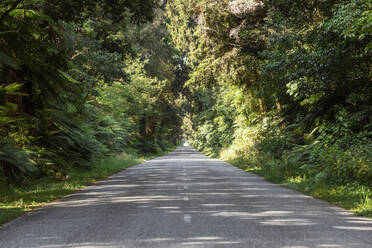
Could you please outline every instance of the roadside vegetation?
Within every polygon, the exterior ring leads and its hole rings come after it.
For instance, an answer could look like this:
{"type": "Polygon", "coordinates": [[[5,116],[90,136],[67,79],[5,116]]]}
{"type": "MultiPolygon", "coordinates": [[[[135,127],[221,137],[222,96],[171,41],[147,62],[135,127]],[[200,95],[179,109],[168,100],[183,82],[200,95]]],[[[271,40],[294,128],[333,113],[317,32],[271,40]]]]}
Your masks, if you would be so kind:
{"type": "Polygon", "coordinates": [[[180,59],[169,40],[164,18],[164,7],[153,0],[139,1],[120,0],[116,1],[98,0],[77,1],[73,0],[59,1],[29,1],[5,0],[0,2],[0,223],[19,215],[23,211],[32,209],[60,197],[90,183],[141,161],[141,156],[124,154],[142,154],[146,157],[164,152],[178,144],[181,138],[181,125],[182,121],[175,67],[180,59]]]}
{"type": "Polygon", "coordinates": [[[193,146],[207,154],[227,160],[242,168],[259,174],[274,182],[280,183],[353,210],[362,215],[371,216],[372,182],[372,31],[372,2],[368,0],[342,1],[328,0],[323,1],[267,0],[198,1],[194,0],[175,0],[168,4],[168,16],[171,21],[170,30],[176,47],[184,54],[189,77],[185,85],[188,90],[187,101],[188,114],[184,120],[184,131],[193,146]]]}
{"type": "Polygon", "coordinates": [[[267,129],[262,130],[262,126],[257,126],[248,128],[249,132],[239,138],[240,142],[236,139],[233,145],[221,151],[220,158],[248,172],[254,173],[263,177],[267,180],[312,196],[316,198],[328,201],[346,209],[352,210],[358,215],[372,217],[372,197],[371,180],[363,178],[368,172],[371,156],[364,146],[358,147],[346,151],[332,145],[328,147],[324,144],[319,143],[316,147],[307,147],[308,145],[292,145],[287,149],[278,149],[278,137],[274,135],[270,137],[266,135],[267,129]],[[256,140],[247,146],[245,139],[256,140]],[[362,168],[368,168],[364,172],[362,168]]]}
{"type": "Polygon", "coordinates": [[[8,0],[0,2],[0,184],[2,189],[9,185],[31,185],[35,179],[46,178],[65,178],[70,171],[76,169],[90,170],[105,157],[131,150],[137,153],[160,153],[178,144],[181,137],[180,126],[182,122],[180,106],[177,102],[178,96],[177,88],[174,84],[176,73],[173,69],[177,64],[179,59],[174,53],[174,48],[169,44],[161,7],[152,0],[142,1],[109,1],[103,0],[73,1],[27,1],[8,0]]]}
{"type": "Polygon", "coordinates": [[[63,178],[55,178],[45,177],[37,179],[34,179],[27,184],[19,185],[11,185],[3,186],[0,190],[0,194],[2,197],[0,201],[0,224],[8,221],[26,212],[37,208],[53,200],[60,198],[94,182],[112,175],[131,166],[141,163],[155,155],[149,156],[143,156],[132,153],[132,154],[124,152],[104,159],[89,169],[83,168],[72,168],[67,171],[63,178]]]}
{"type": "Polygon", "coordinates": [[[372,182],[372,0],[303,0],[236,0],[224,1],[206,0],[138,1],[121,0],[49,1],[43,0],[33,1],[3,0],[0,5],[0,202],[24,206],[21,201],[30,203],[34,200],[22,196],[7,200],[12,194],[19,195],[27,188],[34,189],[39,182],[60,182],[60,191],[69,186],[75,171],[85,171],[93,174],[110,165],[108,158],[129,151],[139,154],[158,154],[180,143],[184,135],[191,145],[209,155],[229,160],[244,169],[256,172],[271,180],[333,202],[367,216],[371,216],[372,182]]]}

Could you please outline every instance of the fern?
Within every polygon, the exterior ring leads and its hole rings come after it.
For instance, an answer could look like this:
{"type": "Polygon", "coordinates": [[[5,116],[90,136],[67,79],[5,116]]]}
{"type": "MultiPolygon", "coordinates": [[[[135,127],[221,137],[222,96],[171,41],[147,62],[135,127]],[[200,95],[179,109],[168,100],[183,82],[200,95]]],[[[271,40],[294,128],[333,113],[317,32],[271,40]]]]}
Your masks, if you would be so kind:
{"type": "Polygon", "coordinates": [[[0,178],[4,177],[12,181],[16,181],[23,178],[38,174],[39,170],[34,164],[27,153],[24,150],[4,141],[0,141],[0,178]]]}
{"type": "Polygon", "coordinates": [[[0,69],[3,69],[5,65],[6,66],[7,66],[14,69],[20,69],[20,68],[18,64],[15,59],[11,57],[0,51],[0,69]]]}

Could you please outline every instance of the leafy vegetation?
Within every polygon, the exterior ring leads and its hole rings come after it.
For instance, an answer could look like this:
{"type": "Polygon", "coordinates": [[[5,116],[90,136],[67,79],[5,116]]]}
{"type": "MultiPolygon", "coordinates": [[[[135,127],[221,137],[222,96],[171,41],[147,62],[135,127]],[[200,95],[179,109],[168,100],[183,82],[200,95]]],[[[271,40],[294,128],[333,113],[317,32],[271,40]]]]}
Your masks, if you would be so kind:
{"type": "Polygon", "coordinates": [[[182,54],[189,77],[185,84],[188,114],[184,121],[184,131],[192,145],[210,155],[219,156],[249,170],[256,171],[274,181],[293,185],[293,180],[298,181],[297,188],[319,197],[339,202],[336,198],[345,193],[343,206],[355,209],[364,209],[362,213],[370,215],[371,207],[369,203],[360,208],[355,206],[362,202],[370,202],[372,182],[372,135],[371,10],[372,2],[368,0],[345,1],[239,0],[226,1],[196,0],[176,1],[168,2],[167,15],[170,20],[169,27],[175,46],[182,54]],[[351,192],[358,197],[349,197],[351,193],[344,192],[351,192]],[[354,204],[347,203],[348,196],[354,204]]]}
{"type": "MultiPolygon", "coordinates": [[[[146,1],[108,0],[25,1],[7,0],[0,3],[0,144],[0,185],[31,184],[35,178],[52,178],[64,180],[71,169],[89,169],[107,156],[130,150],[148,153],[158,153],[180,142],[182,135],[196,148],[212,156],[219,156],[247,169],[252,169],[275,181],[288,184],[322,198],[334,198],[337,203],[340,191],[362,203],[363,213],[370,214],[372,185],[372,29],[372,0],[307,0],[303,1],[287,0],[200,0],[146,1]]],[[[354,209],[356,204],[342,204],[354,209]]]]}
{"type": "Polygon", "coordinates": [[[177,95],[171,86],[176,73],[172,70],[177,61],[165,35],[162,39],[152,35],[156,32],[165,32],[162,8],[154,0],[138,1],[119,0],[115,1],[19,1],[9,0],[0,2],[0,137],[0,184],[30,184],[34,178],[49,177],[63,180],[70,169],[77,168],[90,168],[106,156],[132,149],[140,152],[159,153],[178,143],[181,131],[179,127],[182,120],[179,116],[180,108],[176,103],[177,95]],[[152,46],[158,46],[157,54],[151,54],[152,46]],[[143,35],[149,40],[141,40],[143,35]]]}

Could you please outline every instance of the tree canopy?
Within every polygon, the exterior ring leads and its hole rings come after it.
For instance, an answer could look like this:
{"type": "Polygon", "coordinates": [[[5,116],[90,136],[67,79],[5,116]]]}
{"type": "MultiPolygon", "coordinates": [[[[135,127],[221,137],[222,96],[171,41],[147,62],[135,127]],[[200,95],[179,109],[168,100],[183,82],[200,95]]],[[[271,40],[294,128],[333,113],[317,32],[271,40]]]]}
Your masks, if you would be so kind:
{"type": "Polygon", "coordinates": [[[168,28],[174,43],[186,62],[189,77],[186,82],[188,115],[184,130],[192,144],[198,149],[215,156],[219,155],[245,157],[251,165],[279,169],[281,173],[325,180],[344,183],[358,181],[369,185],[372,179],[371,142],[372,127],[371,20],[371,0],[343,1],[328,0],[324,1],[308,0],[304,1],[238,0],[224,1],[202,0],[174,1],[168,2],[167,13],[169,20],[168,28]]]}
{"type": "Polygon", "coordinates": [[[173,68],[177,61],[173,54],[173,47],[169,44],[167,34],[163,35],[165,28],[162,11],[155,1],[128,1],[124,0],[106,1],[73,1],[2,1],[0,7],[0,132],[2,138],[0,142],[0,177],[3,182],[23,181],[35,176],[63,176],[65,169],[76,166],[88,168],[103,156],[116,153],[128,149],[135,149],[142,152],[158,152],[176,144],[180,138],[180,112],[172,86],[175,75],[173,68]]]}
{"type": "Polygon", "coordinates": [[[186,0],[156,1],[100,0],[32,1],[5,0],[0,3],[0,133],[0,183],[26,181],[30,178],[40,176],[60,177],[67,168],[76,167],[88,168],[103,156],[130,149],[142,152],[158,153],[178,144],[185,138],[196,148],[212,156],[242,156],[252,163],[271,168],[277,166],[282,174],[308,176],[320,181],[331,181],[339,183],[354,181],[369,185],[372,181],[372,60],[372,29],[371,0],[342,1],[338,0],[221,0],[186,0]]]}

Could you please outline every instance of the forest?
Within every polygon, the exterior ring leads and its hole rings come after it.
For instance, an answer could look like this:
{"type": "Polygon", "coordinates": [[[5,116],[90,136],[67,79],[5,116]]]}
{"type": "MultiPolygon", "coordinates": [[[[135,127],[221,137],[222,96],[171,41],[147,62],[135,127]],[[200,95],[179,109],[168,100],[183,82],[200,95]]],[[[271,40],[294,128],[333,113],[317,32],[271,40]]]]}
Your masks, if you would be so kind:
{"type": "Polygon", "coordinates": [[[0,181],[5,182],[27,182],[28,178],[41,176],[62,177],[67,169],[73,167],[90,167],[103,157],[130,149],[150,153],[160,152],[177,143],[180,137],[181,115],[176,101],[177,93],[173,84],[175,76],[173,68],[178,62],[178,57],[174,56],[174,49],[170,44],[165,25],[161,18],[161,9],[157,10],[155,1],[87,1],[2,1],[1,11],[0,42],[1,113],[0,126],[1,137],[0,152],[0,181]]]}
{"type": "Polygon", "coordinates": [[[71,168],[92,169],[104,158],[120,153],[159,154],[180,144],[185,139],[195,148],[208,155],[226,160],[243,169],[261,174],[273,181],[304,185],[303,189],[322,199],[325,187],[329,188],[326,198],[335,190],[343,194],[350,189],[358,190],[357,201],[365,201],[360,213],[372,214],[372,102],[372,0],[161,0],[70,0],[58,1],[36,0],[2,0],[0,7],[0,185],[20,185],[29,183],[36,178],[66,179],[71,168]]]}

